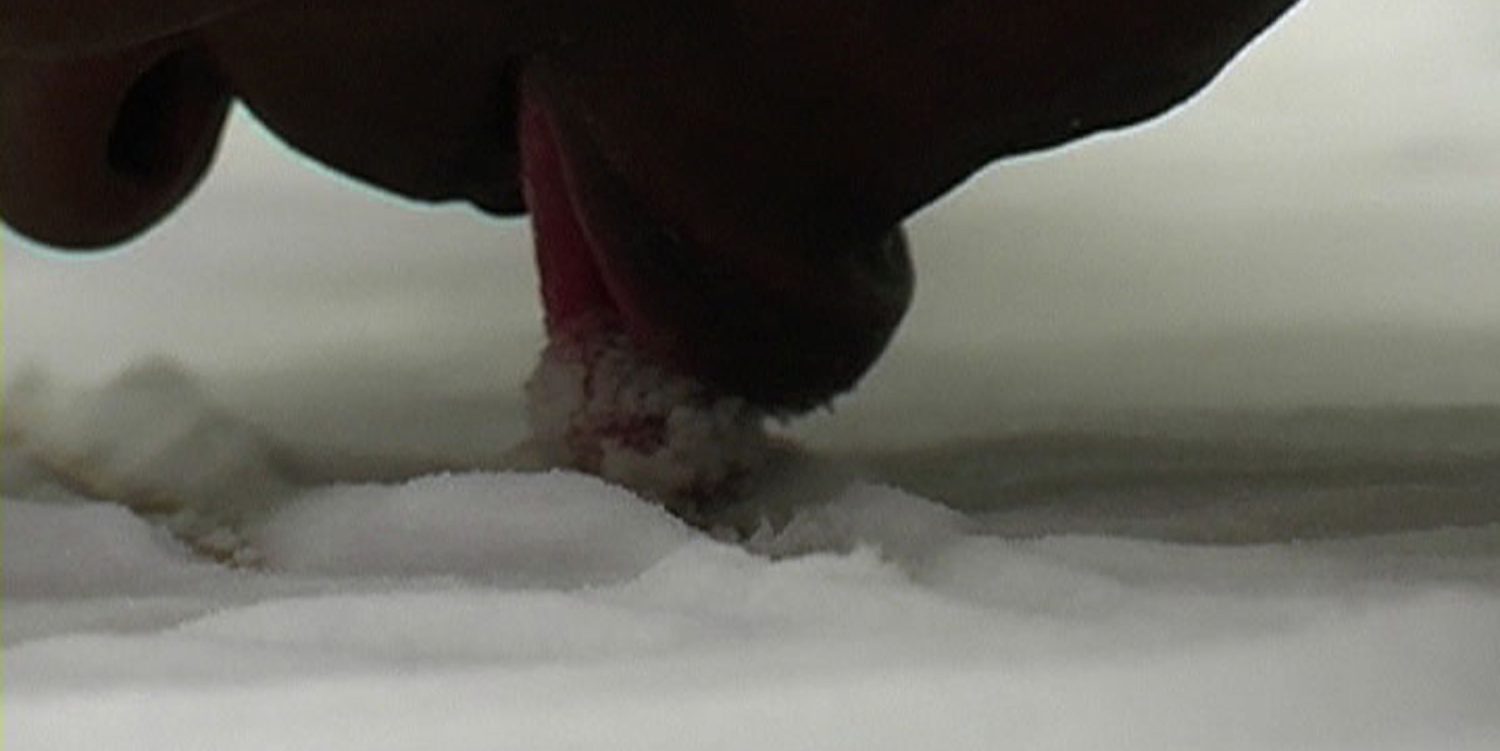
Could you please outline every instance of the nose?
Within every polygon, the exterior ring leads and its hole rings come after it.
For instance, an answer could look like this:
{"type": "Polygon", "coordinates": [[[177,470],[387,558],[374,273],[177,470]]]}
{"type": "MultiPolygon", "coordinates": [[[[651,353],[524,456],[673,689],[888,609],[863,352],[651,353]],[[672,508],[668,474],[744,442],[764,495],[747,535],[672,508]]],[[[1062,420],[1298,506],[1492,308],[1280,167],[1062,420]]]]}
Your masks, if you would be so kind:
{"type": "Polygon", "coordinates": [[[0,220],[39,241],[66,249],[91,249],[115,244],[145,230],[174,208],[196,186],[212,160],[231,97],[206,50],[184,38],[172,38],[82,59],[0,59],[0,220]]]}

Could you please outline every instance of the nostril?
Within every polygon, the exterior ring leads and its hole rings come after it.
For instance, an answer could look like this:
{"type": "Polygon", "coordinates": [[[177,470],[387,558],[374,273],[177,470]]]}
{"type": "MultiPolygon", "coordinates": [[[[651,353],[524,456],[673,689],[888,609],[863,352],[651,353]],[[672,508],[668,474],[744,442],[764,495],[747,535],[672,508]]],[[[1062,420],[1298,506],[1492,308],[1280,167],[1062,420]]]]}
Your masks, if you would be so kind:
{"type": "Polygon", "coordinates": [[[0,211],[5,224],[37,240],[63,249],[93,249],[115,244],[144,231],[182,201],[200,181],[211,163],[232,96],[211,54],[187,36],[159,40],[143,46],[75,59],[5,61],[0,66],[0,211]]]}
{"type": "Polygon", "coordinates": [[[898,225],[877,240],[856,245],[857,251],[851,256],[857,274],[871,284],[869,289],[897,299],[903,299],[910,294],[914,272],[904,232],[898,225]]]}
{"type": "Polygon", "coordinates": [[[176,175],[192,145],[191,140],[201,136],[189,127],[193,110],[206,100],[212,101],[219,97],[222,87],[212,66],[199,54],[184,50],[165,57],[146,72],[128,90],[116,114],[107,142],[107,159],[110,169],[119,175],[140,182],[153,182],[176,175]]]}

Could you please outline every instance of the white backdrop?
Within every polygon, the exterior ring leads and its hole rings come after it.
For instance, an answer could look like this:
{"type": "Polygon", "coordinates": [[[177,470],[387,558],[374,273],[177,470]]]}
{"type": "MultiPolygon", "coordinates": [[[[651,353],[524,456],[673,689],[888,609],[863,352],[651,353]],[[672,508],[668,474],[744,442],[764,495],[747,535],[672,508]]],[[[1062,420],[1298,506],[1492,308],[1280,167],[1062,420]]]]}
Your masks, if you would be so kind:
{"type": "MultiPolygon", "coordinates": [[[[997,165],[911,222],[919,274],[918,300],[891,353],[837,419],[812,422],[813,434],[845,440],[868,434],[897,412],[913,434],[931,438],[986,431],[994,414],[1057,405],[1473,403],[1500,400],[1500,256],[1494,239],[1500,236],[1500,13],[1486,0],[1392,2],[1310,1],[1246,54],[1207,94],[1157,123],[1053,153],[997,165]]],[[[61,264],[9,246],[5,283],[7,372],[38,363],[74,379],[100,379],[145,352],[167,353],[194,368],[242,374],[346,356],[375,366],[361,376],[385,391],[441,379],[505,398],[526,373],[539,326],[524,223],[484,221],[461,209],[424,210],[379,197],[290,156],[244,120],[235,120],[214,176],[183,212],[126,251],[104,260],[61,264]]]]}

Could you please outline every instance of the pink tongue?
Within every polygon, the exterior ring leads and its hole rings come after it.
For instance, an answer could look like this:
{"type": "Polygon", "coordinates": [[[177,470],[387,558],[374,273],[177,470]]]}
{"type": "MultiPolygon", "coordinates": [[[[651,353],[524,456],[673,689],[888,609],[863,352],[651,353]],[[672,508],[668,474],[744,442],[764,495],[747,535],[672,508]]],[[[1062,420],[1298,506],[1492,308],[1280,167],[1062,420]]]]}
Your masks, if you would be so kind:
{"type": "Polygon", "coordinates": [[[523,97],[519,125],[523,186],[532,224],[548,335],[555,340],[562,334],[575,333],[581,327],[618,320],[620,311],[610,296],[593,255],[593,250],[570,193],[562,155],[551,116],[530,97],[523,97]]]}

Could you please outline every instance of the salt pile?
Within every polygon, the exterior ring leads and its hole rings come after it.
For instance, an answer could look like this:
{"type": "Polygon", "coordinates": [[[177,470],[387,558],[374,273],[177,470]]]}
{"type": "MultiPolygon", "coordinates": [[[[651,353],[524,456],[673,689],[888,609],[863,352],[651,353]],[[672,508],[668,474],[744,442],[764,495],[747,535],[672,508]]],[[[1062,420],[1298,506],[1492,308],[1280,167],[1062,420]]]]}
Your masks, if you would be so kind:
{"type": "Polygon", "coordinates": [[[153,520],[203,556],[238,565],[254,565],[260,558],[246,534],[295,490],[288,461],[268,434],[215,403],[194,377],[168,358],[149,358],[128,368],[100,388],[85,391],[58,386],[36,371],[26,374],[7,391],[6,442],[16,461],[34,465],[33,474],[81,498],[111,500],[153,520]]]}

